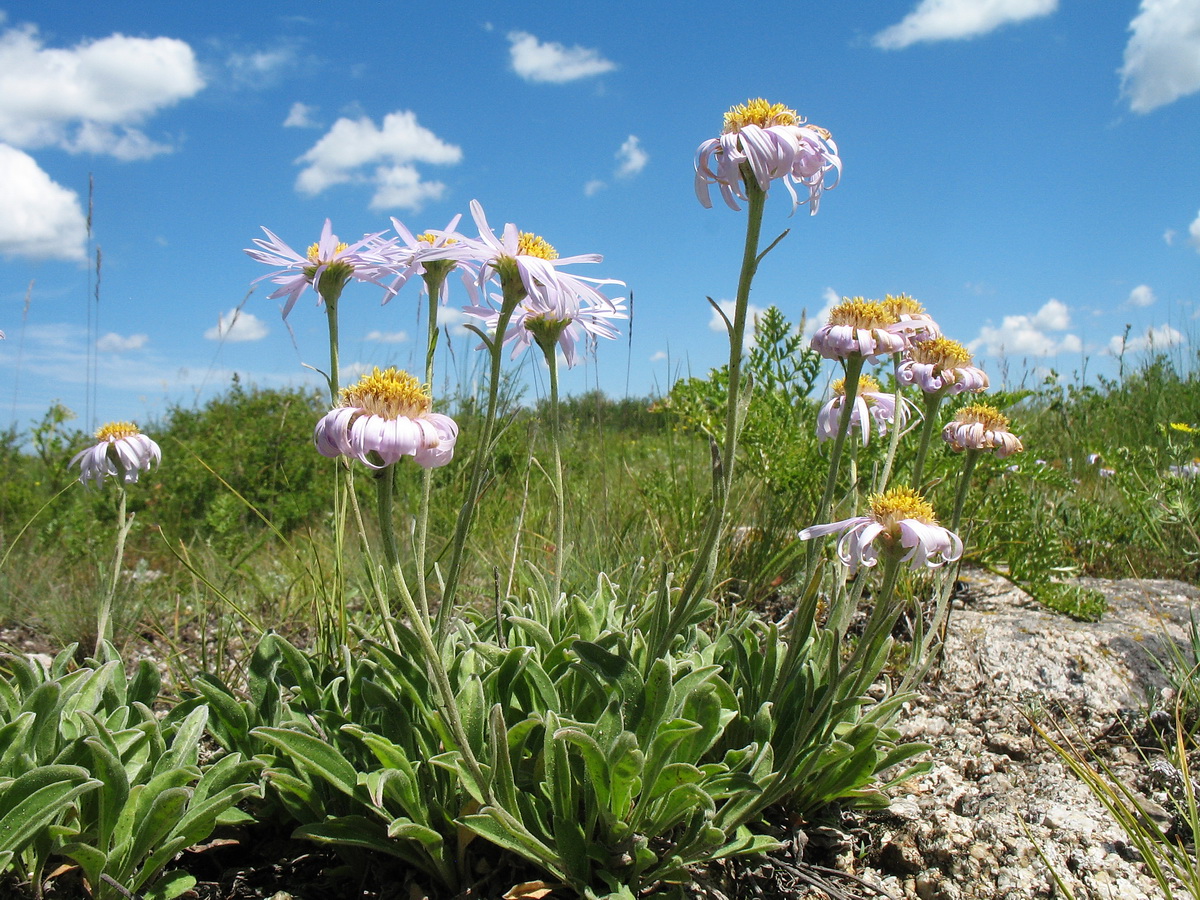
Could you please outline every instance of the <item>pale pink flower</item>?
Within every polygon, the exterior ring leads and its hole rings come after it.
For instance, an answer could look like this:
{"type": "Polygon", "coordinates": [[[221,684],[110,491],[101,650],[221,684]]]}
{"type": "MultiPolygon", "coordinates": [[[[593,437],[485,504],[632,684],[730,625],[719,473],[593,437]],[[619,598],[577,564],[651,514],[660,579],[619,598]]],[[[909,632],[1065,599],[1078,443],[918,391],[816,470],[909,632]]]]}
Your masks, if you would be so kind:
{"type": "Polygon", "coordinates": [[[75,455],[70,462],[69,466],[80,465],[80,482],[86,485],[92,480],[100,488],[105,477],[121,478],[126,484],[137,483],[141,471],[148,471],[154,463],[161,462],[161,451],[156,442],[140,432],[135,424],[128,422],[113,422],[104,426],[95,433],[97,443],[75,455]]]}
{"type": "MultiPolygon", "coordinates": [[[[613,323],[627,318],[623,298],[611,300],[604,304],[586,304],[561,296],[558,305],[546,305],[532,297],[528,297],[517,305],[510,319],[503,343],[512,345],[512,359],[538,340],[539,334],[547,336],[559,346],[568,367],[574,367],[580,359],[576,348],[582,343],[587,350],[594,349],[597,338],[614,339],[619,335],[613,323]]],[[[476,306],[463,308],[465,314],[482,320],[485,330],[493,333],[498,324],[499,312],[494,306],[476,306]]]]}
{"type": "Polygon", "coordinates": [[[405,456],[410,456],[424,468],[440,467],[451,461],[459,427],[450,417],[430,411],[431,399],[415,377],[392,368],[382,372],[376,367],[372,373],[363,375],[357,384],[341,391],[339,405],[323,417],[315,428],[314,439],[318,452],[327,457],[346,456],[354,458],[373,468],[379,469],[395,463],[405,456]]]}
{"type": "Polygon", "coordinates": [[[726,204],[735,211],[740,209],[735,198],[745,200],[743,163],[749,168],[758,187],[765,192],[773,180],[781,180],[793,200],[793,213],[798,204],[809,203],[811,215],[817,214],[821,193],[835,185],[842,168],[836,145],[828,131],[809,124],[792,109],[759,98],[731,108],[725,115],[722,133],[716,138],[704,141],[697,150],[695,165],[695,189],[698,199],[705,208],[711,208],[710,186],[716,183],[726,204]],[[808,197],[799,200],[794,185],[807,187],[808,197]]]}
{"type": "Polygon", "coordinates": [[[898,327],[898,319],[881,302],[856,298],[843,298],[843,302],[831,310],[827,324],[818,329],[811,340],[811,347],[825,358],[844,360],[857,355],[873,361],[880,356],[901,352],[909,347],[911,342],[907,333],[898,327]]]}
{"type": "MultiPolygon", "coordinates": [[[[880,436],[886,435],[888,427],[894,423],[903,428],[908,418],[907,402],[902,397],[897,416],[896,394],[881,391],[879,384],[870,375],[861,375],[854,399],[848,433],[860,432],[863,445],[867,447],[872,426],[880,436]]],[[[845,400],[844,380],[840,379],[833,383],[834,396],[822,407],[817,416],[817,434],[819,443],[836,437],[845,400]]]]}
{"type": "Polygon", "coordinates": [[[904,384],[917,385],[926,393],[943,393],[955,395],[965,392],[981,392],[989,387],[990,382],[986,372],[972,364],[972,356],[963,344],[945,337],[915,342],[910,347],[908,357],[900,363],[897,373],[898,380],[904,384]]]}
{"type": "Polygon", "coordinates": [[[268,278],[280,286],[267,299],[287,296],[282,314],[285,319],[301,294],[311,286],[318,292],[318,306],[322,300],[321,281],[331,278],[340,289],[351,278],[388,288],[381,279],[396,274],[399,262],[393,254],[394,241],[381,241],[382,232],[366,235],[353,245],[342,244],[331,230],[331,221],[326,218],[319,241],[310,246],[303,257],[264,226],[268,240],[252,239],[257,248],[247,248],[245,252],[254,260],[278,268],[277,272],[259,277],[255,282],[268,278]]]}
{"type": "Polygon", "coordinates": [[[993,451],[998,458],[1005,458],[1024,449],[1020,439],[1009,431],[1009,420],[995,408],[985,404],[976,404],[961,408],[956,415],[955,419],[946,425],[943,431],[943,438],[955,451],[974,450],[993,451]]]}
{"type": "Polygon", "coordinates": [[[960,559],[963,549],[962,541],[956,534],[937,524],[932,507],[911,488],[896,488],[871,499],[871,515],[859,516],[832,523],[809,527],[800,532],[799,537],[804,540],[836,533],[840,534],[836,549],[839,559],[849,567],[852,575],[861,566],[871,567],[877,564],[881,554],[891,554],[899,563],[908,563],[912,569],[933,568],[960,559]]]}

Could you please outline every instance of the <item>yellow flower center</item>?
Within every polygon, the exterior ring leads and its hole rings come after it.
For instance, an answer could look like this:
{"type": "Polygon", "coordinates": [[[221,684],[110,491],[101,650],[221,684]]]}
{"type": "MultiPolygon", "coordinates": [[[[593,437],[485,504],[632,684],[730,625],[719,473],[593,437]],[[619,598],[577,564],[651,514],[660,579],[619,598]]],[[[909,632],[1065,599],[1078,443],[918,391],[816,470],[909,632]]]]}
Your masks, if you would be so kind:
{"type": "MultiPolygon", "coordinates": [[[[415,238],[418,243],[424,243],[431,246],[435,245],[439,237],[430,232],[425,232],[415,238]]],[[[451,245],[457,242],[455,238],[446,238],[446,245],[451,245]]]]}
{"type": "MultiPolygon", "coordinates": [[[[308,249],[306,254],[309,261],[318,265],[329,260],[322,260],[319,256],[320,250],[319,243],[313,243],[308,249]]],[[[334,249],[334,251],[330,258],[331,259],[348,248],[348,244],[344,243],[338,243],[334,249]]]]}
{"type": "Polygon", "coordinates": [[[911,357],[914,361],[925,364],[931,364],[939,369],[944,370],[964,367],[970,365],[972,357],[966,347],[959,342],[945,337],[941,337],[914,344],[910,351],[911,357]]]}
{"type": "Polygon", "coordinates": [[[871,510],[874,518],[890,532],[902,519],[914,519],[925,524],[937,524],[933,507],[914,490],[908,487],[892,488],[884,493],[873,496],[870,501],[871,510]]]}
{"type": "MultiPolygon", "coordinates": [[[[857,393],[860,396],[865,393],[870,392],[879,392],[881,389],[879,382],[869,374],[861,374],[858,382],[857,393]]],[[[832,385],[832,389],[835,395],[845,396],[845,379],[836,379],[832,385]]]]}
{"type": "Polygon", "coordinates": [[[903,314],[912,315],[924,315],[926,311],[922,304],[907,294],[893,295],[885,295],[883,305],[899,319],[903,314]]]}
{"type": "Polygon", "coordinates": [[[964,407],[957,412],[956,421],[960,425],[975,424],[981,425],[986,431],[1007,431],[1011,421],[995,408],[986,404],[975,404],[964,407]]]}
{"type": "Polygon", "coordinates": [[[553,260],[558,258],[558,253],[552,245],[540,236],[525,232],[520,232],[518,240],[518,254],[532,256],[547,260],[553,260]]]}
{"type": "Polygon", "coordinates": [[[340,406],[345,407],[357,407],[369,414],[393,420],[403,417],[414,419],[429,412],[432,404],[429,394],[416,377],[392,367],[382,372],[377,366],[371,374],[364,374],[356,384],[340,391],[340,406]]]}
{"type": "Polygon", "coordinates": [[[752,124],[764,128],[776,125],[799,125],[805,122],[795,111],[781,104],[773,104],[760,97],[732,107],[724,115],[723,133],[739,132],[744,126],[752,124]]]}
{"type": "Polygon", "coordinates": [[[130,422],[120,421],[106,424],[95,433],[95,436],[98,441],[114,441],[140,434],[140,432],[136,425],[130,422]]]}
{"type": "Polygon", "coordinates": [[[1194,434],[1200,432],[1197,428],[1186,423],[1176,422],[1169,423],[1169,429],[1187,434],[1194,434]]]}
{"type": "Polygon", "coordinates": [[[884,328],[897,322],[897,318],[879,301],[868,301],[861,297],[843,298],[843,302],[831,310],[828,324],[839,326],[851,326],[860,330],[872,330],[884,328]]]}

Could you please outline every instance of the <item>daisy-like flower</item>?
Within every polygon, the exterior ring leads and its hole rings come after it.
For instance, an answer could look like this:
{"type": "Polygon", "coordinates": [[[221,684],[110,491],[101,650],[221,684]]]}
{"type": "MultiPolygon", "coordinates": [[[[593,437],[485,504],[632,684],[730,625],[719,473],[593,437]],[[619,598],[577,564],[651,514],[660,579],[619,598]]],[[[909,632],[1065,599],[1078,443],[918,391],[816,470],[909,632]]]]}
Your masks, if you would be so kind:
{"type": "MultiPolygon", "coordinates": [[[[429,231],[415,236],[398,218],[392,217],[391,221],[398,237],[391,249],[397,267],[396,278],[390,283],[382,301],[385,305],[413,275],[424,277],[427,271],[441,270],[446,273],[460,262],[456,258],[444,256],[444,252],[464,243],[463,238],[455,232],[462,215],[457,213],[442,231],[429,231]],[[437,259],[428,258],[436,251],[442,251],[437,259]]],[[[440,300],[445,303],[447,295],[443,290],[440,300]]]]}
{"type": "Polygon", "coordinates": [[[976,450],[994,451],[996,456],[1002,459],[1024,450],[1021,440],[1009,431],[1009,419],[992,406],[983,403],[961,407],[953,421],[947,424],[943,431],[943,438],[955,451],[976,450]]]}
{"type": "MultiPolygon", "coordinates": [[[[574,367],[580,359],[578,348],[581,343],[588,350],[594,349],[597,338],[614,339],[619,335],[613,322],[628,318],[622,297],[600,305],[581,303],[564,297],[555,306],[546,306],[530,296],[518,304],[511,317],[503,342],[513,345],[511,357],[515,358],[534,342],[540,346],[558,344],[568,367],[574,367]]],[[[473,306],[464,308],[463,313],[482,320],[486,330],[494,331],[498,324],[499,310],[489,306],[473,306]]]]}
{"type": "Polygon", "coordinates": [[[811,215],[817,213],[822,191],[833,187],[840,175],[841,161],[831,134],[825,129],[809,124],[792,109],[758,98],[733,107],[725,114],[722,132],[718,137],[704,141],[698,148],[695,163],[695,189],[698,199],[705,208],[711,208],[710,185],[717,184],[726,205],[739,211],[736,199],[746,200],[743,163],[761,190],[766,192],[772,180],[781,180],[792,198],[793,210],[802,203],[809,203],[811,215]],[[808,196],[800,201],[793,185],[800,185],[808,189],[808,196]]]}
{"type": "Polygon", "coordinates": [[[941,392],[957,394],[967,391],[978,392],[986,390],[990,382],[985,372],[972,364],[972,356],[965,346],[949,338],[939,337],[934,339],[915,342],[910,346],[908,358],[901,362],[897,372],[898,380],[905,384],[916,384],[925,392],[931,394],[941,392]]]}
{"type": "MultiPolygon", "coordinates": [[[[879,384],[872,376],[864,374],[859,377],[858,388],[854,399],[849,428],[850,434],[856,430],[860,432],[863,445],[867,446],[872,424],[881,436],[886,434],[888,426],[897,421],[896,395],[892,393],[883,392],[879,384]]],[[[845,388],[844,379],[837,379],[832,386],[834,396],[819,410],[817,418],[817,434],[819,443],[836,437],[845,400],[845,388]]],[[[902,429],[908,418],[908,412],[903,399],[899,409],[898,424],[902,429]]]]}
{"type": "Polygon", "coordinates": [[[331,232],[331,221],[326,219],[318,242],[311,245],[303,257],[267,228],[262,228],[268,239],[252,239],[257,248],[247,248],[245,252],[258,262],[277,267],[279,271],[262,276],[254,282],[269,278],[281,286],[266,299],[287,297],[282,313],[285,319],[301,294],[311,286],[318,292],[318,303],[328,295],[337,296],[351,278],[389,288],[381,279],[393,275],[404,262],[394,254],[395,242],[381,240],[382,232],[366,235],[352,246],[342,242],[331,232]]]}
{"type": "Polygon", "coordinates": [[[381,371],[376,367],[371,374],[364,374],[358,383],[341,391],[338,405],[321,419],[314,430],[314,439],[318,452],[327,457],[350,456],[377,470],[393,464],[407,454],[424,468],[440,467],[451,461],[458,432],[458,425],[449,416],[431,412],[431,398],[414,376],[393,368],[381,371]]]}
{"type": "Polygon", "coordinates": [[[152,464],[161,462],[161,451],[156,442],[140,432],[135,424],[128,422],[114,422],[105,425],[95,433],[97,443],[74,456],[68,465],[80,465],[80,482],[86,485],[92,480],[100,488],[106,475],[122,479],[126,484],[137,483],[141,471],[148,471],[152,464]]]}
{"type": "Polygon", "coordinates": [[[905,331],[898,327],[899,319],[880,302],[856,298],[843,298],[843,302],[831,310],[828,323],[817,330],[811,340],[811,347],[824,358],[844,360],[854,355],[860,355],[873,362],[879,356],[900,352],[908,348],[911,342],[905,331]]]}
{"type": "Polygon", "coordinates": [[[894,295],[888,294],[881,303],[896,319],[898,328],[907,332],[913,342],[933,339],[941,336],[941,329],[918,301],[906,294],[894,295]]]}
{"type": "MultiPolygon", "coordinates": [[[[432,260],[449,259],[479,266],[474,288],[483,291],[487,282],[497,278],[507,297],[514,291],[532,301],[537,309],[544,311],[580,305],[615,308],[616,304],[595,287],[599,285],[624,285],[622,281],[584,277],[562,271],[562,267],[579,263],[599,263],[604,257],[593,253],[560,258],[554,247],[538,235],[519,231],[513,223],[507,223],[499,239],[490,227],[481,205],[473,200],[470,205],[472,216],[479,230],[479,238],[446,243],[421,254],[419,261],[426,265],[432,260]]],[[[436,237],[443,233],[431,232],[436,237]]]]}
{"type": "Polygon", "coordinates": [[[871,567],[877,564],[880,554],[890,555],[901,563],[909,563],[912,569],[933,568],[960,558],[963,550],[962,541],[956,534],[937,524],[932,506],[911,488],[900,487],[870,498],[871,514],[804,529],[799,535],[802,541],[840,532],[836,550],[841,561],[849,567],[852,574],[861,566],[871,567]]]}

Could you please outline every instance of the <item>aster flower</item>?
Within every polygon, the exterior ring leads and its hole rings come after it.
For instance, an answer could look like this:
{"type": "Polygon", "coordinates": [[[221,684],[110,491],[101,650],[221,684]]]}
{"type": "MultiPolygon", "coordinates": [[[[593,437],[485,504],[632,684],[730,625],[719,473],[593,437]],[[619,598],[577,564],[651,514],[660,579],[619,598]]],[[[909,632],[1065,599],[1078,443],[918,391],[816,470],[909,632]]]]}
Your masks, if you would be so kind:
{"type": "MultiPolygon", "coordinates": [[[[396,277],[390,284],[382,302],[386,304],[413,275],[424,277],[426,272],[440,269],[447,272],[460,262],[452,256],[446,258],[445,251],[453,249],[457,245],[463,245],[463,237],[455,232],[462,215],[457,213],[442,231],[428,231],[416,236],[397,218],[392,217],[391,222],[398,236],[389,249],[397,266],[396,277]],[[432,253],[437,259],[430,258],[432,253]]],[[[445,303],[446,297],[444,292],[439,300],[445,303]]]]}
{"type": "Polygon", "coordinates": [[[156,442],[139,431],[135,424],[128,422],[114,422],[105,425],[95,433],[97,443],[74,456],[68,465],[80,465],[80,482],[86,485],[92,480],[99,488],[106,476],[122,478],[125,484],[137,483],[141,471],[148,471],[152,464],[161,462],[161,451],[156,442]]]}
{"type": "Polygon", "coordinates": [[[339,404],[319,421],[313,434],[318,452],[327,457],[350,456],[377,470],[393,464],[408,454],[423,468],[441,467],[451,461],[459,427],[449,416],[431,412],[431,399],[415,377],[391,367],[382,372],[376,367],[371,374],[364,374],[358,383],[341,391],[339,404]]]}
{"type": "Polygon", "coordinates": [[[258,249],[247,248],[245,252],[258,262],[277,267],[280,271],[259,277],[256,282],[268,278],[281,286],[267,298],[287,297],[282,314],[285,319],[301,294],[311,285],[318,294],[318,304],[329,294],[336,297],[351,278],[387,287],[380,279],[395,273],[400,263],[393,254],[394,241],[381,241],[382,232],[367,235],[352,245],[340,242],[331,230],[331,221],[326,219],[318,242],[311,245],[303,257],[267,228],[262,228],[268,239],[253,239],[258,249]]]}
{"type": "Polygon", "coordinates": [[[912,569],[933,568],[960,558],[963,550],[962,541],[956,534],[937,524],[932,506],[913,490],[902,486],[870,498],[871,514],[806,528],[798,535],[802,541],[829,534],[840,533],[836,551],[841,561],[849,567],[852,574],[861,566],[871,567],[877,564],[880,554],[889,555],[901,563],[909,563],[912,569]]]}
{"type": "Polygon", "coordinates": [[[811,347],[826,358],[844,360],[856,354],[873,362],[879,356],[900,352],[908,348],[910,341],[904,330],[897,327],[900,320],[881,303],[856,297],[843,298],[843,302],[831,310],[828,323],[817,330],[811,340],[811,347]]]}
{"type": "MultiPolygon", "coordinates": [[[[547,345],[558,344],[568,367],[574,367],[579,360],[577,348],[581,342],[588,349],[593,349],[597,338],[616,339],[618,332],[612,322],[628,318],[623,299],[609,300],[604,304],[581,303],[569,297],[561,298],[557,304],[548,305],[529,297],[517,305],[510,320],[502,343],[513,345],[511,357],[516,357],[532,344],[547,345]]],[[[482,320],[485,330],[494,331],[498,324],[500,312],[492,306],[477,306],[465,307],[463,313],[482,320]]]]}
{"type": "Polygon", "coordinates": [[[912,341],[917,342],[940,337],[942,332],[936,322],[918,301],[906,294],[894,295],[888,294],[882,302],[884,308],[897,319],[897,328],[909,334],[912,341]]]}
{"type": "MultiPolygon", "coordinates": [[[[896,395],[882,391],[878,382],[870,375],[860,375],[849,426],[850,433],[857,429],[861,434],[862,444],[867,447],[872,424],[881,436],[886,434],[888,426],[897,421],[896,395]]],[[[817,417],[817,434],[819,443],[836,437],[845,400],[845,388],[844,379],[839,379],[832,384],[834,395],[820,410],[817,417]]],[[[899,409],[898,424],[902,429],[909,415],[905,402],[902,397],[899,409]]]]}
{"type": "Polygon", "coordinates": [[[718,137],[704,141],[698,148],[695,163],[695,189],[698,199],[705,208],[711,208],[710,185],[717,184],[726,205],[739,211],[736,199],[746,200],[745,181],[747,168],[760,189],[766,193],[772,180],[781,180],[793,200],[793,213],[798,204],[809,203],[811,215],[817,214],[821,192],[835,185],[841,170],[841,161],[831,134],[825,129],[809,124],[792,109],[758,98],[733,107],[725,114],[722,132],[718,137]],[[793,184],[807,188],[808,196],[800,201],[793,184]]]}
{"type": "Polygon", "coordinates": [[[985,372],[972,364],[972,356],[965,346],[949,338],[939,337],[933,339],[915,342],[910,346],[908,358],[902,361],[897,371],[897,379],[905,384],[916,384],[925,392],[931,394],[941,392],[957,394],[967,391],[978,392],[986,390],[990,382],[985,372]]]}
{"type": "Polygon", "coordinates": [[[955,451],[974,450],[993,450],[997,457],[1002,459],[1024,450],[1021,439],[1009,431],[1009,419],[993,407],[985,404],[976,404],[961,408],[953,421],[947,424],[943,431],[943,438],[955,451]]]}
{"type": "MultiPolygon", "coordinates": [[[[561,271],[561,267],[581,263],[599,263],[604,258],[593,253],[560,258],[554,247],[538,235],[519,231],[513,223],[507,223],[499,239],[490,227],[481,204],[473,200],[470,205],[472,216],[479,230],[479,239],[464,238],[461,242],[447,243],[421,254],[420,261],[427,265],[431,260],[450,259],[479,266],[474,289],[483,290],[487,282],[497,278],[507,293],[519,284],[521,293],[543,311],[569,307],[574,304],[615,307],[614,302],[597,289],[597,285],[625,285],[619,280],[591,278],[561,271]]],[[[431,232],[435,236],[444,236],[439,232],[431,232]]]]}

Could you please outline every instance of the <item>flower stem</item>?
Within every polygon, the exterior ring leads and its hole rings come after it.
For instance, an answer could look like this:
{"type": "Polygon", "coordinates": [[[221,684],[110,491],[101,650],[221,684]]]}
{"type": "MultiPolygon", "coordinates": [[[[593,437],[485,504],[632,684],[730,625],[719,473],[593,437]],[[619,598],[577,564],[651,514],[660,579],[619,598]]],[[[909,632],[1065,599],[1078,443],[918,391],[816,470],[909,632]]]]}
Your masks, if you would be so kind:
{"type": "Polygon", "coordinates": [[[898,376],[899,365],[903,358],[903,354],[898,353],[893,355],[893,378],[895,386],[892,427],[889,437],[889,446],[882,475],[875,487],[876,491],[881,493],[886,491],[893,467],[898,448],[901,432],[902,404],[906,402],[903,395],[903,388],[898,376]]]}
{"type": "Polygon", "coordinates": [[[967,449],[957,491],[949,530],[957,534],[961,523],[962,513],[973,473],[973,470],[982,451],[977,449],[967,449]]]}
{"type": "Polygon", "coordinates": [[[487,405],[484,422],[476,449],[469,485],[458,518],[452,542],[451,553],[441,604],[438,611],[436,631],[440,639],[445,633],[461,576],[466,539],[482,487],[487,464],[491,456],[493,435],[498,407],[504,337],[517,304],[527,295],[519,279],[501,277],[503,298],[495,330],[490,339],[490,369],[487,405]]]}
{"type": "Polygon", "coordinates": [[[693,566],[663,632],[657,636],[648,663],[664,654],[671,640],[691,618],[697,605],[711,585],[715,574],[719,546],[728,506],[728,499],[733,481],[735,459],[743,414],[741,368],[750,291],[760,258],[758,250],[766,195],[748,166],[743,166],[743,176],[748,204],[746,234],[733,318],[728,331],[729,344],[728,389],[723,442],[718,463],[719,471],[714,473],[714,501],[693,566]]]}
{"type": "MultiPolygon", "coordinates": [[[[426,556],[433,473],[432,469],[422,468],[421,495],[415,533],[414,558],[416,570],[418,599],[422,613],[428,618],[430,611],[429,607],[426,565],[426,556]]],[[[451,267],[443,266],[428,266],[423,276],[428,296],[427,344],[425,366],[425,383],[432,394],[435,356],[438,339],[437,315],[443,286],[451,267]]]]}
{"type": "Polygon", "coordinates": [[[118,529],[115,545],[112,575],[108,589],[100,605],[97,614],[95,658],[99,660],[104,646],[112,637],[111,613],[123,565],[123,557],[125,544],[133,519],[132,515],[126,516],[127,494],[124,484],[118,486],[118,529]]]}
{"type": "Polygon", "coordinates": [[[559,403],[558,365],[554,342],[545,342],[538,338],[539,345],[543,351],[549,371],[550,405],[550,437],[552,453],[551,479],[556,501],[556,520],[555,524],[553,586],[551,594],[551,603],[557,603],[562,587],[565,532],[565,501],[561,452],[561,419],[559,403]]]}
{"type": "Polygon", "coordinates": [[[911,487],[919,492],[921,488],[924,466],[933,432],[937,425],[937,412],[944,397],[943,392],[939,391],[925,395],[924,421],[912,473],[911,487]]]}

